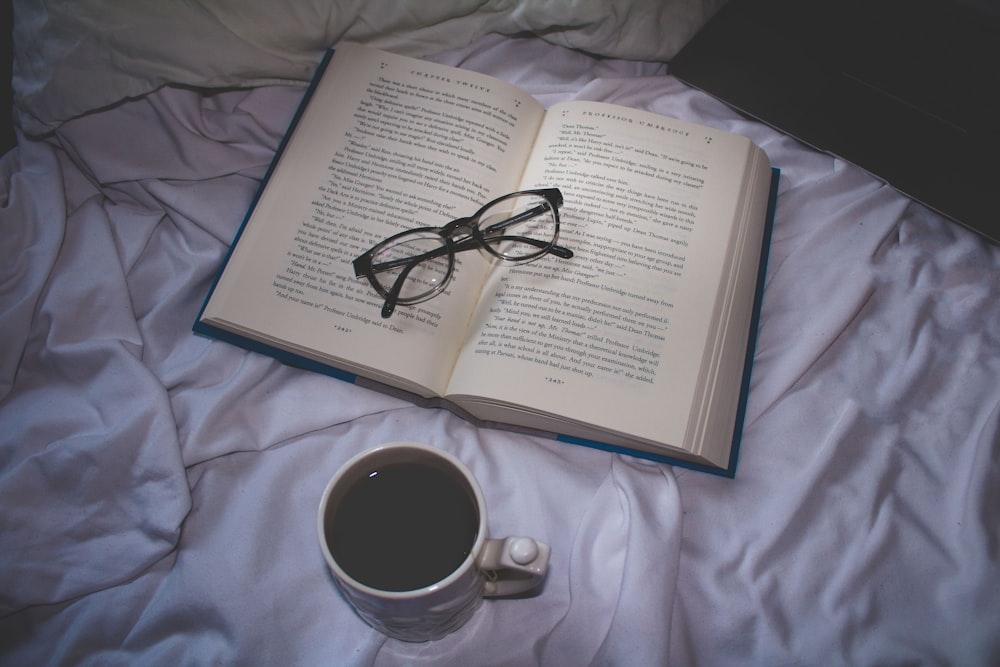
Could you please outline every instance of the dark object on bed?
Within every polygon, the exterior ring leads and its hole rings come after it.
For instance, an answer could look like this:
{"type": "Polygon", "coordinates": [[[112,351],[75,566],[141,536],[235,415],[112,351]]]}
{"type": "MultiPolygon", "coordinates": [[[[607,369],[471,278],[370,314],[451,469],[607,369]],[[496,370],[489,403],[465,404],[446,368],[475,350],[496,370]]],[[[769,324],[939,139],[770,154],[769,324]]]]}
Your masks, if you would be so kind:
{"type": "Polygon", "coordinates": [[[731,0],[670,63],[670,74],[815,147],[860,165],[908,195],[999,243],[1000,219],[996,212],[996,185],[1000,180],[1000,100],[995,91],[1000,77],[1000,5],[984,0],[834,0],[731,0]]]}

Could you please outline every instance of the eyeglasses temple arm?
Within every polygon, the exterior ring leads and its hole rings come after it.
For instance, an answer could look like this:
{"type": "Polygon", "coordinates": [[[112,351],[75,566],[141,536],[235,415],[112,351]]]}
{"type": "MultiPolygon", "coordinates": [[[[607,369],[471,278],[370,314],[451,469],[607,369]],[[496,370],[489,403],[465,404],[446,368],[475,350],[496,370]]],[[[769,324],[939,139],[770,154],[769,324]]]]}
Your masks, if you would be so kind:
{"type": "Polygon", "coordinates": [[[367,264],[361,263],[364,256],[357,258],[354,263],[357,277],[363,276],[367,269],[374,273],[386,271],[431,259],[434,259],[448,254],[448,248],[444,246],[416,256],[386,261],[375,264],[371,262],[369,257],[367,264]],[[362,268],[359,274],[359,262],[362,268]]]}
{"type": "MultiPolygon", "coordinates": [[[[500,236],[490,239],[498,242],[503,241],[514,241],[534,246],[540,248],[544,248],[548,246],[548,242],[543,240],[519,236],[500,236]]],[[[467,239],[454,244],[452,248],[455,253],[466,250],[477,249],[481,246],[476,239],[467,239]]],[[[571,259],[574,255],[573,251],[563,246],[554,245],[549,248],[549,252],[563,259],[571,259]]]]}
{"type": "Polygon", "coordinates": [[[388,319],[393,313],[403,286],[410,272],[421,260],[417,259],[412,261],[409,265],[405,266],[396,279],[386,297],[381,312],[382,319],[388,319]]]}
{"type": "Polygon", "coordinates": [[[540,204],[530,209],[522,212],[512,217],[492,224],[481,230],[484,235],[498,231],[515,224],[517,224],[544,213],[551,208],[548,204],[540,204]]]}

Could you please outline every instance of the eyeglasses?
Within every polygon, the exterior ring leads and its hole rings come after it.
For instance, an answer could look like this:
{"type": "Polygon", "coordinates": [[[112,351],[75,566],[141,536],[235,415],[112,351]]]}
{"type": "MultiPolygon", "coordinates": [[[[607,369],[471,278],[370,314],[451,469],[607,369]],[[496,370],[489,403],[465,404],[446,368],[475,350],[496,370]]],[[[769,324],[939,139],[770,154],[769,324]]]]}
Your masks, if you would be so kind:
{"type": "Polygon", "coordinates": [[[572,251],[557,244],[559,232],[559,208],[564,200],[559,189],[550,188],[515,192],[498,198],[486,204],[471,216],[457,219],[441,227],[426,227],[405,231],[387,238],[354,260],[353,264],[356,277],[364,277],[385,300],[381,313],[383,318],[391,317],[397,305],[410,305],[426,301],[441,292],[449,282],[454,271],[454,253],[474,249],[483,250],[493,257],[516,263],[530,262],[550,253],[565,260],[573,257],[572,251]]]}

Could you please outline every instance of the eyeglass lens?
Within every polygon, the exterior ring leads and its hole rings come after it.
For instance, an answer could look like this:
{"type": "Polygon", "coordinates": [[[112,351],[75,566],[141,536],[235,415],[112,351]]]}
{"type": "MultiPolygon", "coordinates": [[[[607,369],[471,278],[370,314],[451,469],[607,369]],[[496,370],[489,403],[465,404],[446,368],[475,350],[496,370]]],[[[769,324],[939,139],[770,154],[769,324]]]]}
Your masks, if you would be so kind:
{"type": "Polygon", "coordinates": [[[534,194],[516,194],[499,201],[481,213],[479,220],[479,228],[490,251],[506,260],[513,261],[527,261],[546,253],[556,239],[557,229],[557,221],[552,207],[544,197],[534,194]]]}
{"type": "Polygon", "coordinates": [[[393,269],[378,272],[376,276],[383,292],[388,293],[393,289],[401,274],[406,273],[406,278],[400,287],[397,301],[401,303],[417,303],[433,296],[444,287],[450,276],[451,268],[451,261],[446,250],[446,241],[441,235],[433,232],[415,232],[403,236],[380,248],[373,255],[372,260],[373,266],[386,265],[396,265],[393,269]]]}

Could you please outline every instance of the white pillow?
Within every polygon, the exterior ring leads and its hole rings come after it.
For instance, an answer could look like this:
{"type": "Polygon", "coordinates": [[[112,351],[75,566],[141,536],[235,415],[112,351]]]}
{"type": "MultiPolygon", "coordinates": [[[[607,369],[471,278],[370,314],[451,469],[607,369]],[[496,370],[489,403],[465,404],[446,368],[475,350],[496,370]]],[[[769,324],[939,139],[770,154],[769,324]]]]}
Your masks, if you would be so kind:
{"type": "Polygon", "coordinates": [[[466,45],[485,34],[534,34],[551,42],[605,56],[648,61],[668,61],[726,0],[453,0],[436,4],[422,0],[89,0],[14,0],[14,53],[13,82],[16,112],[21,128],[29,134],[44,134],[71,118],[171,84],[201,87],[244,87],[309,80],[325,49],[345,38],[409,55],[422,56],[466,45]]]}

